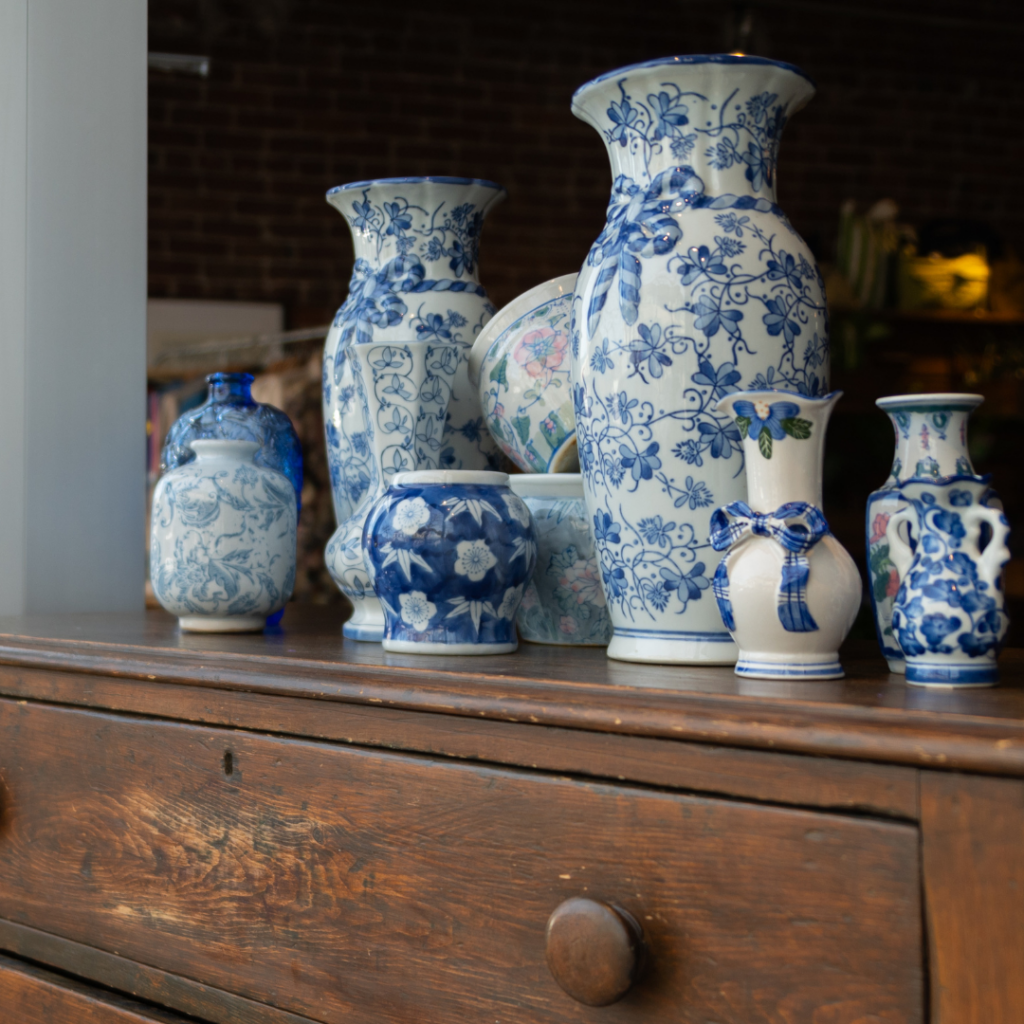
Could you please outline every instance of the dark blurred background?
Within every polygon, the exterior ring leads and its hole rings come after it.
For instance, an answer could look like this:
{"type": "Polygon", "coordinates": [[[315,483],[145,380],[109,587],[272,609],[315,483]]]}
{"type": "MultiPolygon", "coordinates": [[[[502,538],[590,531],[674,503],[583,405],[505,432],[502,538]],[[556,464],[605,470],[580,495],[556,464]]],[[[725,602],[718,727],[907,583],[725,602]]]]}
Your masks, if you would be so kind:
{"type": "MultiPolygon", "coordinates": [[[[846,391],[829,434],[825,509],[838,536],[862,562],[864,500],[885,478],[892,456],[892,433],[873,398],[902,391],[971,390],[987,395],[971,435],[977,470],[992,472],[1014,522],[1024,514],[1017,455],[1024,359],[1024,77],[1021,73],[1024,15],[1019,2],[930,0],[764,0],[760,2],[555,0],[506,4],[350,3],[319,0],[150,0],[150,51],[208,57],[208,74],[152,67],[149,83],[149,284],[151,298],[277,304],[285,343],[210,361],[266,374],[265,393],[293,415],[307,445],[308,486],[302,536],[308,552],[298,597],[325,601],[335,594],[317,559],[334,523],[325,486],[315,369],[317,338],[304,339],[300,330],[327,324],[345,295],[352,257],[347,227],[323,196],[335,184],[383,176],[446,174],[490,178],[506,186],[510,196],[486,220],[480,276],[498,307],[538,282],[578,269],[602,225],[611,179],[598,133],[570,115],[570,96],[579,85],[610,68],[670,54],[741,51],[796,63],[817,81],[819,95],[787,126],[780,159],[780,203],[827,269],[833,312],[833,385],[846,391]],[[840,240],[840,207],[848,201],[846,220],[878,251],[871,281],[852,269],[840,240]],[[922,257],[946,260],[948,283],[924,295],[906,284],[922,257]],[[958,277],[964,257],[984,268],[985,283],[958,277]]],[[[196,390],[173,360],[152,371],[151,429],[156,439],[196,390]]],[[[1016,561],[1006,579],[1015,606],[1024,595],[1024,562],[1016,561]]]]}

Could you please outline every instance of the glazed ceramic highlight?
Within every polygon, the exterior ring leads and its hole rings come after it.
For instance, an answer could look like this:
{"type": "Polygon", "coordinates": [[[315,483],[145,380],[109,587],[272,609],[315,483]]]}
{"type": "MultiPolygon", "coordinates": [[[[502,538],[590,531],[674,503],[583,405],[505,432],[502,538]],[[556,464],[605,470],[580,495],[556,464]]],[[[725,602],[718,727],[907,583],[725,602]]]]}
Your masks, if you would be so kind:
{"type": "Polygon", "coordinates": [[[886,531],[891,557],[901,581],[892,613],[893,633],[906,660],[907,683],[922,685],[989,686],[998,682],[997,657],[1009,623],[1000,578],[1010,554],[1007,545],[1010,525],[1001,510],[990,506],[989,478],[970,475],[933,480],[917,478],[904,482],[899,491],[904,505],[889,518],[886,531]]]}
{"type": "Polygon", "coordinates": [[[521,639],[536,643],[563,645],[606,646],[611,637],[611,624],[600,578],[600,568],[584,500],[582,479],[579,474],[562,473],[558,474],[521,474],[510,477],[510,487],[525,503],[533,517],[538,548],[537,564],[516,618],[521,639]]]}
{"type": "Polygon", "coordinates": [[[364,540],[367,564],[386,619],[383,648],[392,652],[471,655],[510,653],[516,649],[515,616],[536,561],[536,544],[529,510],[509,488],[507,474],[491,472],[430,471],[398,474],[386,494],[374,506],[366,522],[364,540]]]}
{"type": "Polygon", "coordinates": [[[715,573],[714,588],[723,619],[740,648],[735,674],[758,679],[825,679],[843,676],[837,650],[854,623],[861,601],[861,579],[852,558],[831,534],[821,507],[822,468],[827,421],[840,392],[816,399],[785,391],[752,391],[734,394],[719,402],[718,408],[731,415],[745,447],[749,500],[733,502],[715,511],[712,521],[712,544],[727,553],[715,573]]]}
{"type": "Polygon", "coordinates": [[[166,473],[158,482],[153,496],[150,548],[151,580],[155,596],[165,609],[178,616],[182,629],[207,632],[253,631],[264,628],[267,617],[281,609],[290,597],[295,581],[297,507],[293,488],[285,475],[253,463],[260,446],[258,442],[206,439],[189,442],[197,458],[166,473]]]}
{"type": "Polygon", "coordinates": [[[326,199],[344,216],[352,232],[355,260],[348,296],[337,314],[324,344],[323,397],[328,459],[337,523],[347,520],[369,496],[371,455],[366,442],[371,414],[345,354],[353,345],[428,343],[457,346],[459,359],[441,445],[435,454],[435,463],[446,468],[482,469],[497,465],[498,449],[485,427],[475,389],[468,381],[468,352],[475,338],[495,310],[478,278],[479,238],[484,215],[507,194],[500,186],[483,180],[438,177],[386,179],[348,184],[331,190],[326,199]]]}
{"type": "Polygon", "coordinates": [[[576,273],[548,281],[520,296],[504,308],[483,328],[470,354],[469,379],[477,385],[486,424],[501,449],[525,473],[551,473],[572,472],[579,469],[570,379],[571,361],[569,323],[576,273]]]}
{"type": "Polygon", "coordinates": [[[895,433],[895,455],[890,475],[880,489],[869,495],[866,513],[866,530],[870,591],[879,644],[892,672],[903,673],[905,666],[902,653],[892,631],[892,609],[900,583],[899,575],[890,555],[886,532],[890,518],[902,504],[898,490],[904,481],[916,477],[975,476],[968,452],[967,431],[969,415],[984,401],[982,395],[949,393],[890,396],[875,402],[890,417],[895,433]]]}
{"type": "Polygon", "coordinates": [[[778,207],[775,194],[778,145],[784,123],[811,98],[815,89],[798,69],[757,58],[716,56],[669,58],[612,72],[582,87],[573,98],[573,112],[601,133],[612,165],[613,185],[606,223],[580,272],[574,293],[572,326],[574,406],[580,462],[614,628],[608,656],[627,660],[732,664],[737,653],[709,589],[719,557],[708,541],[710,510],[745,497],[743,444],[737,426],[718,401],[740,389],[782,388],[813,397],[828,392],[828,331],[823,282],[813,256],[778,207]]]}
{"type": "MultiPolygon", "coordinates": [[[[348,402],[360,409],[359,430],[345,437],[354,455],[346,468],[347,480],[357,482],[361,497],[349,516],[342,520],[327,546],[324,560],[333,579],[353,605],[353,613],[343,626],[343,635],[354,640],[379,642],[384,635],[385,617],[373,590],[363,547],[363,528],[373,504],[397,475],[418,469],[436,468],[444,450],[446,417],[461,358],[460,346],[450,342],[423,341],[394,344],[360,343],[357,339],[338,354],[351,392],[348,402]]],[[[347,404],[339,399],[338,411],[345,412],[347,404]]]]}

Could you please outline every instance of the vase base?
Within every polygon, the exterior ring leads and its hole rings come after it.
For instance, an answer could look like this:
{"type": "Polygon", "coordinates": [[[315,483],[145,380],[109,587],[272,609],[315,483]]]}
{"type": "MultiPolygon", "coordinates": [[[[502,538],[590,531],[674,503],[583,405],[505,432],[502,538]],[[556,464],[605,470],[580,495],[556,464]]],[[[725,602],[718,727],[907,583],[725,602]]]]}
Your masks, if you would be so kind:
{"type": "Polygon", "coordinates": [[[191,632],[223,633],[234,632],[255,632],[263,630],[267,621],[265,616],[214,616],[193,615],[178,617],[181,630],[191,632]]]}
{"type": "Polygon", "coordinates": [[[897,674],[906,674],[906,661],[899,659],[886,657],[886,660],[890,673],[897,674]]]}
{"type": "Polygon", "coordinates": [[[838,653],[805,655],[783,655],[770,653],[748,652],[740,650],[735,670],[736,675],[746,678],[786,680],[802,679],[807,680],[825,680],[842,678],[844,673],[838,658],[838,653]]]}
{"type": "Polygon", "coordinates": [[[606,648],[609,643],[598,641],[582,641],[542,639],[528,636],[520,632],[520,639],[525,642],[538,645],[566,647],[606,648]]]}
{"type": "Polygon", "coordinates": [[[382,646],[386,652],[431,655],[479,656],[507,654],[517,651],[517,642],[486,644],[423,642],[383,639],[382,646]]]}
{"type": "Polygon", "coordinates": [[[909,685],[946,688],[984,688],[996,686],[999,681],[998,667],[994,664],[981,666],[973,665],[961,665],[915,664],[909,661],[906,665],[906,680],[909,685]]]}
{"type": "Polygon", "coordinates": [[[612,639],[607,650],[607,656],[613,660],[659,664],[732,665],[737,661],[738,649],[728,632],[676,632],[653,630],[615,628],[612,639]]]}
{"type": "Polygon", "coordinates": [[[381,642],[383,638],[383,626],[373,623],[355,623],[348,621],[343,624],[343,636],[349,639],[366,642],[381,642]]]}

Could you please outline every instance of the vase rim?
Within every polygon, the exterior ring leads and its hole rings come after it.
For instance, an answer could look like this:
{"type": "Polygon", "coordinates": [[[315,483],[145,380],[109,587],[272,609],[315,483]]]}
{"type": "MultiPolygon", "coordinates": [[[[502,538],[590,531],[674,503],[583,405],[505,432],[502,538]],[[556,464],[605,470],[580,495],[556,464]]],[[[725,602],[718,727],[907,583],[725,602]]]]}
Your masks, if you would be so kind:
{"type": "Polygon", "coordinates": [[[251,385],[255,379],[253,374],[246,372],[239,372],[217,371],[207,375],[205,379],[208,384],[235,383],[246,383],[251,385]]]}
{"type": "Polygon", "coordinates": [[[188,442],[188,447],[194,451],[198,459],[214,457],[230,457],[249,462],[262,446],[260,442],[234,439],[216,438],[200,438],[188,442]]]}
{"type": "Polygon", "coordinates": [[[582,473],[522,473],[510,475],[509,484],[512,491],[520,497],[543,498],[556,498],[583,499],[584,495],[582,473]]]}
{"type": "Polygon", "coordinates": [[[391,482],[391,487],[400,487],[426,485],[459,486],[473,485],[488,486],[508,486],[509,475],[503,472],[479,470],[419,470],[396,473],[391,482]]]}
{"type": "Polygon", "coordinates": [[[492,181],[485,179],[437,175],[411,176],[373,179],[348,183],[333,187],[326,192],[327,197],[344,191],[378,185],[395,185],[429,183],[448,185],[460,185],[464,186],[475,185],[496,190],[503,193],[507,193],[505,187],[492,181]]]}
{"type": "Polygon", "coordinates": [[[984,395],[967,393],[917,393],[882,397],[876,400],[876,406],[885,411],[905,410],[928,411],[937,411],[936,407],[955,410],[974,410],[984,401],[984,395]]]}
{"type": "Polygon", "coordinates": [[[614,69],[597,76],[576,89],[572,98],[573,105],[583,92],[591,87],[613,79],[619,76],[641,70],[663,66],[693,66],[705,64],[764,66],[772,66],[795,73],[806,80],[816,89],[816,83],[806,72],[796,65],[753,55],[719,53],[715,54],[680,55],[656,58],[614,69]]]}
{"type": "Polygon", "coordinates": [[[484,326],[474,342],[469,355],[469,375],[471,383],[478,384],[480,369],[490,348],[512,324],[544,305],[555,301],[567,295],[572,297],[578,272],[574,272],[545,281],[522,293],[501,308],[484,326]]]}
{"type": "Polygon", "coordinates": [[[810,396],[794,391],[783,389],[767,388],[763,389],[750,389],[733,392],[724,396],[719,400],[719,404],[726,401],[741,398],[751,399],[755,396],[770,395],[781,395],[798,399],[804,402],[808,402],[824,404],[833,402],[844,395],[841,390],[834,390],[823,396],[810,396]]]}

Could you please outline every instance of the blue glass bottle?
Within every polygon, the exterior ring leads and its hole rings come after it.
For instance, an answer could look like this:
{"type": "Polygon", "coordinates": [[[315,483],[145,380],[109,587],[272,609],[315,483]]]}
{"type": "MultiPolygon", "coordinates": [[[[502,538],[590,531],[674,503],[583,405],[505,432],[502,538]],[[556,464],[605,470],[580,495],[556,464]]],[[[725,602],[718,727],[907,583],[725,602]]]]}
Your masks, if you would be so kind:
{"type": "Polygon", "coordinates": [[[299,510],[301,510],[301,492],[303,480],[303,462],[300,442],[288,416],[276,407],[256,402],[251,395],[252,375],[247,373],[218,373],[207,375],[208,397],[203,404],[184,413],[170,429],[161,454],[161,474],[191,461],[196,457],[187,444],[196,439],[220,439],[256,441],[262,446],[254,458],[254,463],[282,472],[293,485],[299,510]]]}

